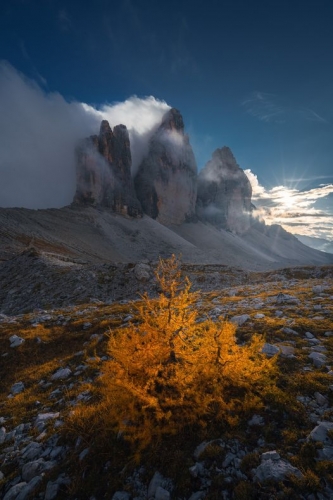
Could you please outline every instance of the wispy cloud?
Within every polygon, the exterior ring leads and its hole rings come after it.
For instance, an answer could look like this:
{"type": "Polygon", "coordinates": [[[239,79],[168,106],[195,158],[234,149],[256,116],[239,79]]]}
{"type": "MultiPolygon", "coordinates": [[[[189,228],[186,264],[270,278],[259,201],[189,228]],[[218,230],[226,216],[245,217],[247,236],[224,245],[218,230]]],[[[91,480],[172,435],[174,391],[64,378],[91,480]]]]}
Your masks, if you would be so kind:
{"type": "Polygon", "coordinates": [[[70,30],[72,26],[72,22],[68,12],[65,8],[63,8],[59,10],[57,16],[57,21],[59,26],[62,31],[70,31],[70,30]]]}
{"type": "Polygon", "coordinates": [[[25,41],[21,40],[20,39],[19,46],[20,50],[23,57],[29,64],[31,68],[31,71],[34,76],[42,85],[46,87],[47,86],[47,82],[46,78],[43,77],[37,69],[26,47],[25,41]]]}
{"type": "Polygon", "coordinates": [[[277,104],[277,95],[271,94],[257,91],[252,93],[250,97],[242,102],[242,105],[245,109],[247,113],[253,116],[262,121],[267,122],[280,122],[285,121],[285,117],[286,111],[283,107],[277,104]]]}
{"type": "Polygon", "coordinates": [[[287,183],[296,182],[302,182],[317,181],[325,179],[332,179],[333,181],[333,175],[320,175],[320,176],[294,177],[287,178],[285,179],[287,183]]]}
{"type": "Polygon", "coordinates": [[[284,123],[293,120],[299,120],[329,124],[328,120],[322,116],[316,111],[308,107],[304,106],[295,107],[287,105],[278,95],[259,91],[253,91],[250,96],[241,103],[247,113],[261,121],[268,123],[284,123]]]}
{"type": "Polygon", "coordinates": [[[313,110],[308,108],[304,108],[299,110],[300,115],[303,115],[304,118],[309,121],[324,123],[329,123],[328,120],[327,120],[321,116],[316,112],[313,110]]]}
{"type": "Polygon", "coordinates": [[[333,241],[333,206],[328,204],[329,208],[324,210],[315,205],[319,201],[329,197],[333,192],[333,184],[321,184],[314,188],[300,191],[296,188],[290,188],[283,185],[276,186],[268,189],[260,184],[256,175],[250,170],[244,170],[251,183],[253,191],[252,201],[256,207],[255,215],[264,219],[267,224],[280,224],[287,230],[294,233],[317,237],[323,237],[333,241]]]}

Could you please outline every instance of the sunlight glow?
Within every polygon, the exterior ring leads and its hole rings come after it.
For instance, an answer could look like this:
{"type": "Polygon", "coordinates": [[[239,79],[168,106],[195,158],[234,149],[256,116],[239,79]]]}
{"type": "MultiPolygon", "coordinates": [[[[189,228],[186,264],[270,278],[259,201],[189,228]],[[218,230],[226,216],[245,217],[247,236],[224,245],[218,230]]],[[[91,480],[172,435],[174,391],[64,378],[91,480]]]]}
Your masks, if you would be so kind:
{"type": "Polygon", "coordinates": [[[295,204],[295,200],[293,196],[293,192],[290,190],[285,189],[285,190],[281,192],[281,202],[284,207],[289,208],[293,207],[295,204]]]}
{"type": "Polygon", "coordinates": [[[245,170],[252,187],[252,200],[256,208],[254,215],[268,224],[280,224],[283,228],[292,233],[333,240],[333,208],[330,202],[333,192],[333,184],[319,184],[318,186],[301,190],[296,182],[292,188],[285,185],[278,185],[270,188],[266,188],[259,183],[257,176],[250,170],[245,170]],[[327,200],[326,208],[319,207],[316,202],[321,199],[327,200]]]}

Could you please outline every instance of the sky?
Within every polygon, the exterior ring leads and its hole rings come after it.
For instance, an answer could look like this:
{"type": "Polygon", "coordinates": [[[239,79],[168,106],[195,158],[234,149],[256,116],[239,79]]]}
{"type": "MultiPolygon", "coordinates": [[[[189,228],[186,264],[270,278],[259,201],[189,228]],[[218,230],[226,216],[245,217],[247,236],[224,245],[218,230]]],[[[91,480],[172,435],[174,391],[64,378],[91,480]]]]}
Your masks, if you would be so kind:
{"type": "Polygon", "coordinates": [[[143,137],[156,127],[163,113],[171,106],[180,109],[200,170],[210,158],[214,150],[225,145],[230,147],[239,164],[248,174],[254,189],[253,202],[268,223],[280,223],[289,231],[333,240],[333,63],[333,4],[331,0],[175,0],[96,0],[92,2],[73,0],[0,0],[0,206],[20,205],[33,208],[66,204],[72,195],[75,181],[73,143],[81,137],[97,132],[99,119],[108,118],[112,127],[119,119],[129,127],[135,153],[133,160],[136,165],[145,151],[143,137]]]}

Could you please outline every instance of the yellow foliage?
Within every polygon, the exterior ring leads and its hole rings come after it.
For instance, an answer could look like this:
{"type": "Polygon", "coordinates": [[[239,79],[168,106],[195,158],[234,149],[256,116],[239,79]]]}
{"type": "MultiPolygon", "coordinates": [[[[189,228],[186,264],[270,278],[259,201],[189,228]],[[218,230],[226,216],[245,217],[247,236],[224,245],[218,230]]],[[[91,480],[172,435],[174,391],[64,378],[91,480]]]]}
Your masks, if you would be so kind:
{"type": "Polygon", "coordinates": [[[209,319],[198,321],[198,313],[195,306],[200,294],[190,292],[191,284],[187,278],[182,279],[180,266],[176,257],[160,261],[156,273],[161,292],[156,300],[144,295],[137,307],[139,322],[111,333],[108,348],[111,358],[108,363],[103,381],[106,396],[105,407],[109,413],[109,419],[115,423],[115,430],[122,433],[124,437],[144,448],[152,439],[157,440],[164,435],[172,435],[189,428],[204,428],[212,421],[236,425],[241,414],[260,407],[265,389],[275,377],[275,361],[261,354],[262,343],[257,336],[253,336],[251,343],[242,347],[236,343],[234,324],[223,321],[215,322],[209,319]]]}

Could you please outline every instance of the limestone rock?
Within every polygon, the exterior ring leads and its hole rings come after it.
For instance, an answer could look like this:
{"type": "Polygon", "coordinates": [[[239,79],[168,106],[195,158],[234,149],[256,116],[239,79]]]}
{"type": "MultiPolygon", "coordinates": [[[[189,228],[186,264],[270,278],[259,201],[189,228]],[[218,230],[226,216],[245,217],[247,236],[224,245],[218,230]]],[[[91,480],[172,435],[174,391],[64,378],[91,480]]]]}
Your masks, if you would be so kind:
{"type": "Polygon", "coordinates": [[[267,480],[277,481],[282,481],[291,475],[301,478],[303,477],[302,473],[297,468],[292,466],[288,461],[281,459],[279,454],[275,451],[270,452],[266,452],[261,455],[261,464],[255,469],[254,478],[253,477],[254,482],[259,482],[261,483],[267,480]]]}
{"type": "Polygon", "coordinates": [[[283,345],[279,345],[279,348],[283,357],[291,358],[294,357],[295,352],[295,348],[291,346],[281,344],[283,345]]]}
{"type": "Polygon", "coordinates": [[[83,141],[77,150],[77,188],[74,203],[100,206],[110,208],[117,213],[137,217],[142,215],[141,206],[135,194],[133,182],[131,176],[131,156],[129,136],[126,126],[118,125],[112,130],[108,122],[104,119],[101,124],[99,136],[95,135],[83,141]]]}
{"type": "Polygon", "coordinates": [[[48,413],[42,413],[38,414],[35,420],[34,426],[41,432],[44,428],[46,424],[49,420],[53,420],[58,418],[60,414],[59,412],[50,412],[48,413]]]}
{"type": "Polygon", "coordinates": [[[206,492],[204,491],[199,491],[192,493],[192,494],[189,499],[190,500],[199,500],[203,499],[206,495],[206,492]]]}
{"type": "Polygon", "coordinates": [[[31,461],[37,458],[41,455],[43,449],[42,444],[33,441],[23,450],[22,454],[22,458],[27,461],[31,461]]]}
{"type": "Polygon", "coordinates": [[[1,427],[0,430],[0,444],[1,444],[5,441],[6,437],[6,431],[5,427],[1,427]]]}
{"type": "Polygon", "coordinates": [[[188,136],[184,132],[184,125],[182,116],[178,110],[173,108],[166,113],[160,126],[151,139],[148,153],[139,167],[135,180],[136,193],[145,213],[162,224],[173,224],[178,225],[191,220],[195,217],[195,208],[197,189],[197,166],[188,136]]]}
{"type": "Polygon", "coordinates": [[[243,326],[242,325],[251,318],[250,317],[248,314],[244,314],[242,315],[238,315],[234,316],[229,320],[233,323],[239,326],[243,326]]]}
{"type": "Polygon", "coordinates": [[[264,355],[265,353],[267,357],[272,357],[280,352],[280,348],[272,344],[266,343],[265,343],[262,348],[262,351],[261,351],[264,355]]]}
{"type": "Polygon", "coordinates": [[[25,481],[29,481],[40,474],[41,473],[54,467],[57,463],[49,461],[45,461],[43,460],[45,459],[41,458],[40,459],[33,461],[27,463],[23,465],[22,470],[22,479],[25,481]]]}
{"type": "Polygon", "coordinates": [[[262,416],[254,414],[251,419],[248,421],[248,425],[251,426],[261,426],[265,425],[265,424],[264,420],[262,416]]]}
{"type": "Polygon", "coordinates": [[[155,496],[155,500],[170,500],[170,493],[166,490],[160,486],[158,486],[156,490],[155,496]]]}
{"type": "Polygon", "coordinates": [[[41,476],[37,476],[33,478],[32,478],[30,482],[27,484],[21,489],[19,494],[15,498],[15,500],[25,500],[35,491],[42,481],[42,477],[41,476]]]}
{"type": "Polygon", "coordinates": [[[134,268],[134,272],[135,276],[138,281],[146,282],[150,280],[151,274],[151,268],[148,264],[142,263],[138,263],[134,268]]]}
{"type": "Polygon", "coordinates": [[[48,481],[45,492],[44,500],[54,500],[57,496],[59,489],[59,484],[58,484],[55,482],[48,481]]]}
{"type": "Polygon", "coordinates": [[[25,342],[25,340],[24,339],[20,337],[15,334],[9,338],[10,343],[10,347],[13,348],[17,347],[25,342]]]}
{"type": "Polygon", "coordinates": [[[129,500],[130,498],[130,496],[128,492],[124,491],[118,491],[113,495],[112,500],[129,500]]]}
{"type": "Polygon", "coordinates": [[[251,200],[252,190],[251,185],[246,175],[236,162],[231,150],[226,146],[214,152],[211,159],[200,172],[198,176],[197,214],[200,219],[220,228],[226,229],[238,234],[243,234],[250,228],[251,222],[251,200]]]}
{"type": "Polygon", "coordinates": [[[159,472],[155,472],[155,473],[150,482],[148,488],[148,498],[155,496],[155,495],[157,488],[163,484],[163,477],[159,472]]]}
{"type": "Polygon", "coordinates": [[[291,295],[280,292],[276,297],[276,304],[300,304],[300,300],[295,297],[291,295]]]}
{"type": "Polygon", "coordinates": [[[60,380],[68,378],[72,373],[72,371],[68,368],[60,368],[51,376],[51,380],[60,380]]]}
{"type": "Polygon", "coordinates": [[[13,384],[10,391],[11,391],[11,394],[14,395],[18,394],[24,391],[25,388],[23,382],[18,382],[14,384],[13,384]]]}
{"type": "Polygon", "coordinates": [[[325,365],[327,360],[327,358],[323,353],[317,352],[313,352],[307,356],[311,359],[314,365],[314,366],[319,368],[325,365]]]}
{"type": "Polygon", "coordinates": [[[308,440],[331,444],[332,440],[330,438],[328,434],[328,431],[332,431],[333,429],[333,422],[323,421],[319,422],[317,426],[312,430],[308,437],[308,440]]]}
{"type": "Polygon", "coordinates": [[[18,495],[23,489],[27,484],[25,481],[23,481],[11,487],[5,495],[4,494],[3,500],[12,500],[16,499],[18,495]]]}

